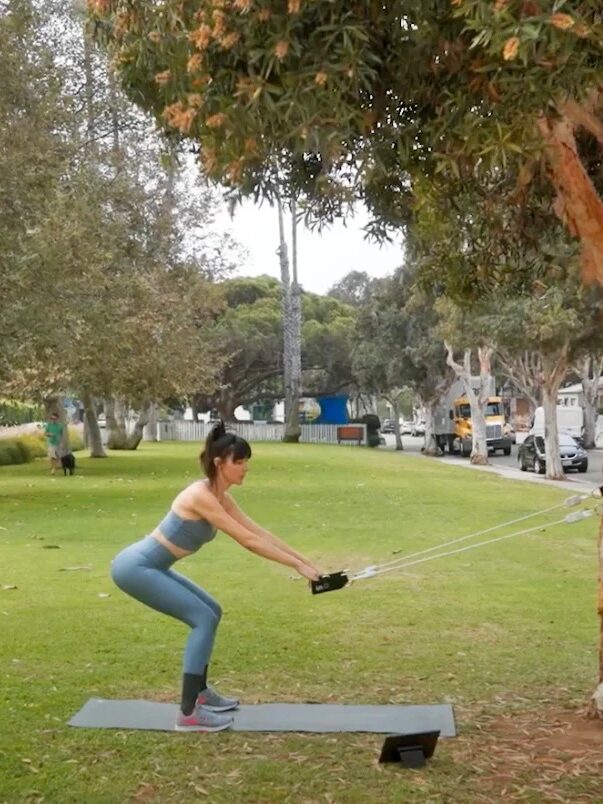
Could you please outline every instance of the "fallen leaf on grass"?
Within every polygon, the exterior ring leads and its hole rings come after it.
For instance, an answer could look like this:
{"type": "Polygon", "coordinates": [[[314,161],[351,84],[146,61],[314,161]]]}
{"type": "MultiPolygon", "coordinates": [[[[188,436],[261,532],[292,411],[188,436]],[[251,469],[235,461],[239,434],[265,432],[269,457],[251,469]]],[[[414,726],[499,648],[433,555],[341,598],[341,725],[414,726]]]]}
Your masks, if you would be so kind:
{"type": "Polygon", "coordinates": [[[67,567],[59,568],[58,572],[59,571],[76,571],[87,570],[85,571],[92,569],[92,565],[87,565],[85,566],[79,566],[67,567]]]}
{"type": "Polygon", "coordinates": [[[58,545],[44,545],[43,544],[42,549],[60,549],[60,546],[58,545]]]}
{"type": "Polygon", "coordinates": [[[205,796],[209,796],[210,794],[207,790],[193,783],[189,783],[189,786],[193,788],[193,789],[197,794],[205,796]]]}
{"type": "Polygon", "coordinates": [[[134,794],[132,794],[131,800],[136,801],[146,801],[151,800],[156,797],[157,790],[154,786],[145,782],[141,782],[139,786],[134,794]]]}
{"type": "Polygon", "coordinates": [[[2,585],[0,588],[3,590],[15,590],[19,588],[15,585],[2,585]]]}

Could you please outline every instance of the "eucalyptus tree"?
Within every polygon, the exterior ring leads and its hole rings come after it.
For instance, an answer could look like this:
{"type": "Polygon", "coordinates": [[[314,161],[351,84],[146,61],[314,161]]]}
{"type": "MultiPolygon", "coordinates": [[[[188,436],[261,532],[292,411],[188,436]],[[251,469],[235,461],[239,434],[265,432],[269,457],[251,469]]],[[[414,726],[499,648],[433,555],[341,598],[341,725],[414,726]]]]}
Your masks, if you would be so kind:
{"type": "Polygon", "coordinates": [[[557,403],[559,389],[573,364],[602,342],[603,333],[600,322],[601,296],[595,289],[589,289],[579,285],[574,275],[570,275],[562,284],[558,278],[550,287],[540,286],[538,292],[513,298],[503,297],[495,301],[483,324],[492,334],[499,348],[518,355],[527,351],[539,354],[540,362],[533,365],[540,377],[545,418],[545,441],[547,478],[564,479],[564,474],[558,448],[557,403]]]}
{"type": "Polygon", "coordinates": [[[443,339],[446,352],[446,362],[462,384],[464,392],[469,401],[471,412],[472,447],[470,461],[476,464],[488,464],[486,412],[489,397],[493,392],[492,362],[494,353],[493,333],[484,324],[480,309],[476,306],[468,310],[459,307],[445,298],[440,298],[436,303],[439,320],[438,330],[443,339]],[[460,350],[463,355],[462,360],[455,356],[460,350]],[[474,378],[479,378],[477,388],[474,378]]]}
{"type": "Polygon", "coordinates": [[[135,3],[130,0],[91,0],[92,21],[98,37],[107,42],[127,93],[167,128],[197,144],[206,173],[247,193],[272,197],[276,191],[308,199],[320,220],[330,220],[352,202],[362,198],[373,217],[372,232],[407,223],[411,203],[438,171],[451,176],[488,176],[511,164],[521,168],[521,184],[530,183],[539,154],[546,162],[548,180],[556,195],[555,212],[580,244],[583,279],[603,281],[603,205],[600,176],[594,168],[603,148],[601,44],[603,37],[599,0],[566,0],[561,9],[550,1],[433,0],[351,3],[340,0],[265,0],[196,0],[192,2],[135,3]],[[282,180],[276,188],[272,176],[275,162],[282,180]]]}

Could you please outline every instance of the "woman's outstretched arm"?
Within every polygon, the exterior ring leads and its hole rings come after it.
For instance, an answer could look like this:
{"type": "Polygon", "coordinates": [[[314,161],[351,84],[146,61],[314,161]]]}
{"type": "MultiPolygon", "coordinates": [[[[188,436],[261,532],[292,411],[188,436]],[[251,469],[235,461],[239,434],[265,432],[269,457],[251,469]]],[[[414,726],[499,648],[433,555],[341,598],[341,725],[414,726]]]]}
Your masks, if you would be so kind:
{"type": "Polygon", "coordinates": [[[211,495],[204,495],[202,499],[198,500],[196,507],[199,514],[217,528],[230,536],[244,548],[260,556],[292,568],[304,577],[310,580],[318,580],[319,574],[314,566],[307,562],[304,558],[283,549],[271,541],[254,532],[238,521],[211,495]]]}
{"type": "Polygon", "coordinates": [[[248,517],[237,505],[230,495],[226,493],[225,498],[225,509],[229,515],[249,531],[259,536],[283,551],[313,568],[320,574],[321,572],[312,561],[305,556],[299,553],[283,541],[248,517]]]}

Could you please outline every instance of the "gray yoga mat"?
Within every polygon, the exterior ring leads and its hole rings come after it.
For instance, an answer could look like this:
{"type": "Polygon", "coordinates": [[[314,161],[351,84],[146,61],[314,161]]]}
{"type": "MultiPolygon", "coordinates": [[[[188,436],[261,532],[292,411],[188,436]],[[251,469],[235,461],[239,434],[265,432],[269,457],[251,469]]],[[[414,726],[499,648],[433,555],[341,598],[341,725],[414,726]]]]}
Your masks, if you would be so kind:
{"type": "MultiPolygon", "coordinates": [[[[440,730],[442,737],[454,737],[456,733],[453,709],[450,704],[430,705],[362,705],[332,704],[274,704],[242,705],[233,712],[234,718],[233,731],[284,732],[357,732],[406,734],[424,731],[440,730]]],[[[109,700],[93,698],[87,701],[81,710],[69,721],[68,725],[79,727],[175,731],[174,724],[178,708],[176,704],[163,703],[141,700],[109,700]]]]}

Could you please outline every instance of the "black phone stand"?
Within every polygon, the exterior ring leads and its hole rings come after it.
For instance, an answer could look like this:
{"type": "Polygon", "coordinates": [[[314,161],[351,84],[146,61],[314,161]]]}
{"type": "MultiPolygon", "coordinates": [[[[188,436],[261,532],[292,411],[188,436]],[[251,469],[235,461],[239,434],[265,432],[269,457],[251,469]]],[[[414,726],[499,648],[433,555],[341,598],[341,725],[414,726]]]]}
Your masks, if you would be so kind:
{"type": "Polygon", "coordinates": [[[384,741],[379,759],[379,763],[398,763],[407,768],[417,768],[422,767],[426,764],[426,760],[433,756],[440,731],[433,731],[402,735],[389,735],[384,741]]]}

